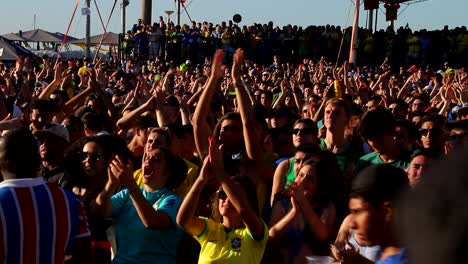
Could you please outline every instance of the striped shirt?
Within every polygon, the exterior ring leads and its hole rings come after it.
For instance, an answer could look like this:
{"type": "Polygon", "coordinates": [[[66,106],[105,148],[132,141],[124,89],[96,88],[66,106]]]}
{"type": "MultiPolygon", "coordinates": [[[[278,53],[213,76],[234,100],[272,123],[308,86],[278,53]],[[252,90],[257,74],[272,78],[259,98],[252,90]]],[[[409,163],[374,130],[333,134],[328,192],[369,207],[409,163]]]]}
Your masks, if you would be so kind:
{"type": "Polygon", "coordinates": [[[0,183],[0,263],[13,263],[17,264],[26,263],[63,263],[66,249],[75,238],[85,237],[90,235],[83,205],[71,191],[64,190],[53,184],[47,183],[38,177],[30,179],[17,179],[7,180],[0,183]]]}

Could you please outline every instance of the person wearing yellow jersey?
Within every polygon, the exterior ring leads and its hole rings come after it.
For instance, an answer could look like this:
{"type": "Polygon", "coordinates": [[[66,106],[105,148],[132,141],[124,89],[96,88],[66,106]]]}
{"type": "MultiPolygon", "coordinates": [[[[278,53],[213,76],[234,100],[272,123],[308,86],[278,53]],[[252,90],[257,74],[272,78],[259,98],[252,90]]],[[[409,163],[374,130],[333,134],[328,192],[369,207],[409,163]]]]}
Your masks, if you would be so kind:
{"type": "Polygon", "coordinates": [[[90,63],[90,62],[88,58],[84,58],[83,62],[83,66],[78,69],[78,75],[82,78],[84,77],[89,70],[88,64],[90,63]]]}
{"type": "Polygon", "coordinates": [[[201,247],[198,263],[239,263],[248,264],[261,262],[268,238],[268,228],[261,218],[257,215],[258,209],[251,207],[256,207],[256,196],[255,185],[247,176],[230,178],[224,169],[221,150],[218,144],[211,139],[209,149],[209,155],[205,160],[200,175],[182,203],[177,216],[177,222],[187,233],[191,235],[200,243],[201,247]],[[200,195],[206,184],[214,181],[220,182],[220,187],[216,193],[216,198],[213,203],[213,213],[211,219],[194,216],[199,201],[200,195]]]}

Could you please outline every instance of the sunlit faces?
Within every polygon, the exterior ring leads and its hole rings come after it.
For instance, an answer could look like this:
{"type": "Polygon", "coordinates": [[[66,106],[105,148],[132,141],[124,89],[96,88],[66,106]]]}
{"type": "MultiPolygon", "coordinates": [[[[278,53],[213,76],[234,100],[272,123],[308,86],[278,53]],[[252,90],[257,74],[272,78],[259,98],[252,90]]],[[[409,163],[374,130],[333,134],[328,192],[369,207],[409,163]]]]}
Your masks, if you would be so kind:
{"type": "Polygon", "coordinates": [[[266,93],[262,93],[260,97],[260,101],[262,105],[268,109],[271,108],[272,101],[273,99],[271,95],[270,97],[270,95],[266,93]]]}
{"type": "Polygon", "coordinates": [[[218,200],[218,206],[219,214],[224,217],[232,218],[235,217],[239,217],[239,214],[224,191],[221,189],[216,192],[216,193],[218,200]]]}
{"type": "Polygon", "coordinates": [[[101,146],[100,146],[94,142],[89,142],[84,145],[81,153],[80,153],[82,165],[84,171],[88,177],[91,177],[99,175],[105,175],[107,172],[107,166],[106,162],[104,158],[104,152],[101,146]]]}
{"type": "Polygon", "coordinates": [[[419,131],[421,136],[421,141],[425,149],[437,149],[442,147],[443,141],[442,129],[438,127],[433,123],[435,122],[427,121],[421,125],[421,127],[419,131]]]}
{"type": "Polygon", "coordinates": [[[313,154],[302,152],[304,151],[297,151],[295,155],[295,159],[294,166],[293,164],[295,174],[298,175],[299,172],[301,167],[302,167],[304,162],[311,158],[313,155],[313,154]]]}
{"type": "Polygon", "coordinates": [[[332,104],[328,104],[325,108],[325,114],[324,118],[325,122],[324,123],[328,130],[329,129],[343,129],[346,127],[348,120],[345,112],[343,108],[340,106],[336,104],[330,103],[332,104]]]}
{"type": "Polygon", "coordinates": [[[243,140],[243,136],[242,123],[237,120],[230,119],[226,119],[222,121],[220,129],[219,138],[222,143],[226,146],[228,147],[233,146],[237,146],[241,145],[244,139],[243,140]]]}
{"type": "Polygon", "coordinates": [[[350,218],[350,224],[351,228],[355,230],[354,238],[355,238],[361,246],[370,246],[379,245],[382,240],[383,235],[385,227],[385,218],[383,212],[372,207],[369,203],[365,201],[361,198],[351,198],[349,202],[350,218]]]}
{"type": "Polygon", "coordinates": [[[31,113],[30,118],[32,122],[35,129],[37,130],[41,130],[47,124],[51,122],[51,116],[49,112],[47,111],[42,110],[38,109],[33,109],[31,113]]]}
{"type": "Polygon", "coordinates": [[[411,112],[422,112],[424,111],[426,106],[425,107],[425,103],[420,99],[415,99],[412,104],[411,110],[413,111],[411,112]]]}
{"type": "Polygon", "coordinates": [[[142,167],[143,181],[144,184],[150,184],[156,180],[156,175],[166,175],[167,168],[166,167],[167,162],[164,153],[161,149],[153,149],[146,152],[143,157],[142,167]]]}
{"type": "Polygon", "coordinates": [[[161,148],[169,148],[168,140],[165,135],[161,134],[163,133],[154,132],[150,132],[147,139],[145,149],[146,152],[148,152],[154,149],[161,148]]]}
{"type": "Polygon", "coordinates": [[[408,168],[407,173],[410,185],[412,187],[416,186],[420,181],[421,180],[421,176],[427,167],[430,160],[427,156],[421,155],[417,155],[419,156],[414,157],[411,162],[408,168]]]}
{"type": "Polygon", "coordinates": [[[303,123],[299,123],[294,126],[294,127],[292,131],[293,136],[293,143],[295,147],[297,147],[303,144],[308,143],[314,143],[316,137],[313,133],[313,129],[309,127],[303,123]]]}
{"type": "Polygon", "coordinates": [[[300,186],[304,189],[304,196],[308,198],[312,197],[317,192],[318,188],[318,181],[317,179],[315,162],[314,162],[309,159],[306,164],[301,167],[295,179],[295,183],[300,186]]]}

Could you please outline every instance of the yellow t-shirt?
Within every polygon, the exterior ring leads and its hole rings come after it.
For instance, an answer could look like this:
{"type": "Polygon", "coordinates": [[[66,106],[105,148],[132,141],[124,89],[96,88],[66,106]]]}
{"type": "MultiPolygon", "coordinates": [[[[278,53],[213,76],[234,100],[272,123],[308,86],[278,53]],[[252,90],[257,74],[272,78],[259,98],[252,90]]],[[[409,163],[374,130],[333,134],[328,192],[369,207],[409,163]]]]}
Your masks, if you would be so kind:
{"type": "MultiPolygon", "coordinates": [[[[189,161],[184,159],[184,161],[188,168],[187,175],[186,179],[185,179],[179,187],[173,190],[172,191],[177,195],[182,198],[184,198],[197,178],[198,174],[199,167],[189,161]]],[[[144,186],[142,174],[142,170],[141,168],[133,172],[133,177],[139,187],[143,187],[144,186]]]]}
{"type": "Polygon", "coordinates": [[[78,69],[78,76],[81,76],[87,74],[85,73],[89,71],[89,70],[87,66],[86,65],[78,69]]]}
{"type": "Polygon", "coordinates": [[[263,236],[261,240],[255,240],[247,228],[241,228],[232,230],[227,233],[223,225],[212,220],[200,216],[206,223],[205,229],[201,235],[194,238],[201,244],[201,249],[198,263],[201,264],[215,263],[232,264],[242,263],[243,264],[257,264],[261,262],[267,242],[268,236],[268,229],[265,223],[264,224],[263,236]]]}

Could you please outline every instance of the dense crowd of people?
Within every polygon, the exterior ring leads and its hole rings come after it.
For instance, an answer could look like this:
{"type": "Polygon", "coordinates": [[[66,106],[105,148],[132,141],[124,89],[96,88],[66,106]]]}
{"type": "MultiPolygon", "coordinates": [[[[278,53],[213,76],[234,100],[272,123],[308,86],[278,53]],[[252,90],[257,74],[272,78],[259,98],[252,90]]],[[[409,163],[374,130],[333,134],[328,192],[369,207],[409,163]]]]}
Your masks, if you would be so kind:
{"type": "MultiPolygon", "coordinates": [[[[413,223],[401,197],[434,185],[425,184],[427,170],[463,147],[468,129],[468,71],[443,61],[460,52],[466,57],[467,28],[415,33],[402,29],[393,38],[394,44],[377,44],[377,37],[395,33],[381,32],[369,36],[375,40],[372,57],[365,50],[357,56],[372,66],[361,67],[345,62],[339,66],[328,58],[336,56],[342,32],[340,28],[320,27],[303,29],[287,26],[282,30],[272,24],[241,29],[230,23],[214,27],[206,23],[178,28],[161,22],[152,27],[136,24],[124,43],[128,57],[122,61],[79,59],[65,61],[45,56],[39,59],[21,57],[12,65],[0,63],[0,168],[2,179],[0,185],[0,259],[6,263],[59,262],[78,263],[407,263],[408,255],[418,257],[405,235],[425,221],[413,223]],[[415,36],[431,39],[430,50],[421,49],[416,56],[397,42],[406,43],[415,36]],[[453,41],[452,46],[436,46],[438,33],[453,41]],[[160,38],[152,39],[153,32],[159,32],[160,38]],[[435,47],[445,52],[432,52],[435,47]]],[[[421,213],[425,205],[418,204],[421,213]]]]}
{"type": "MultiPolygon", "coordinates": [[[[216,49],[223,49],[226,54],[232,55],[237,48],[242,48],[251,61],[261,64],[270,63],[273,55],[278,55],[282,61],[297,62],[305,58],[316,60],[323,56],[331,61],[348,59],[348,52],[350,47],[352,27],[344,28],[332,25],[303,27],[289,25],[281,27],[271,22],[267,24],[255,23],[249,26],[239,26],[230,21],[215,25],[206,21],[202,23],[193,21],[189,25],[185,24],[180,26],[176,25],[172,22],[166,23],[161,16],[159,22],[152,25],[145,25],[141,19],[127,33],[123,38],[123,49],[126,57],[172,60],[179,64],[188,60],[196,64],[202,64],[205,57],[210,57],[216,49]]],[[[388,57],[390,66],[394,67],[405,66],[415,64],[438,66],[445,61],[449,61],[456,66],[465,66],[468,57],[468,32],[466,26],[450,29],[446,26],[441,30],[428,31],[424,29],[415,32],[407,26],[395,30],[390,27],[375,32],[365,29],[359,29],[358,53],[361,54],[359,65],[374,65],[388,57]]]]}

